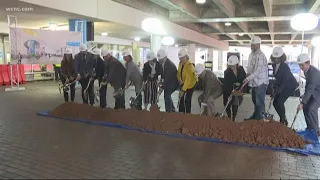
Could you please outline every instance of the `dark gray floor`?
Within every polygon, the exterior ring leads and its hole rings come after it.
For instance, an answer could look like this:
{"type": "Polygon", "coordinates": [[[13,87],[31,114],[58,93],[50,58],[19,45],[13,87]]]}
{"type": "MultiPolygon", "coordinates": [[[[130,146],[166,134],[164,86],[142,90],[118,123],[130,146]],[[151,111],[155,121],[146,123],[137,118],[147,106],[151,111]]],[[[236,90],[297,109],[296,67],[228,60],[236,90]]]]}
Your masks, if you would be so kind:
{"type": "MultiPolygon", "coordinates": [[[[108,178],[192,178],[196,179],[205,178],[252,178],[256,179],[303,178],[320,178],[320,158],[315,156],[307,156],[293,155],[287,153],[221,144],[174,138],[131,131],[60,120],[38,116],[37,112],[43,110],[50,110],[63,102],[63,98],[58,91],[57,84],[52,82],[38,82],[25,85],[27,91],[17,92],[4,92],[4,87],[0,87],[0,114],[0,178],[16,179],[35,178],[58,178],[66,179],[83,178],[87,179],[108,178]]],[[[239,120],[249,116],[252,111],[252,105],[249,96],[245,96],[244,104],[240,108],[239,120]]],[[[298,101],[297,99],[291,99],[287,102],[288,118],[293,118],[298,101]]],[[[195,92],[192,113],[199,113],[196,99],[200,92],[195,92]]],[[[297,124],[297,128],[305,128],[304,116],[300,114],[297,124]]],[[[221,111],[222,107],[220,98],[217,109],[221,111]]],[[[127,97],[133,94],[133,90],[128,90],[127,97]]],[[[113,106],[112,97],[108,105],[113,106]]],[[[161,107],[164,108],[163,102],[160,98],[161,107]]],[[[77,96],[77,101],[80,101],[80,96],[77,96]]],[[[175,98],[175,105],[178,99],[175,98]]],[[[112,91],[107,94],[111,95],[112,91]]]]}

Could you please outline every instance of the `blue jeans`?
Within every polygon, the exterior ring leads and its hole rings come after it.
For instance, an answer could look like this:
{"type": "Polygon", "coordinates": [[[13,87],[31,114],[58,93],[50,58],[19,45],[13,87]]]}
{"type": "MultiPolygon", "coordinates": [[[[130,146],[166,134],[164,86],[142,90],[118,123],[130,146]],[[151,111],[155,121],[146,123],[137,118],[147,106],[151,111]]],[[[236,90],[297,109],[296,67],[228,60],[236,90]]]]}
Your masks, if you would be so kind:
{"type": "Polygon", "coordinates": [[[175,107],[173,103],[172,98],[171,96],[174,91],[166,90],[164,90],[164,95],[165,107],[165,111],[168,112],[175,112],[175,107]]]}
{"type": "Polygon", "coordinates": [[[254,104],[254,112],[252,116],[248,119],[263,120],[265,117],[265,98],[266,94],[267,86],[266,84],[263,84],[257,87],[252,87],[252,100],[254,104]]]}

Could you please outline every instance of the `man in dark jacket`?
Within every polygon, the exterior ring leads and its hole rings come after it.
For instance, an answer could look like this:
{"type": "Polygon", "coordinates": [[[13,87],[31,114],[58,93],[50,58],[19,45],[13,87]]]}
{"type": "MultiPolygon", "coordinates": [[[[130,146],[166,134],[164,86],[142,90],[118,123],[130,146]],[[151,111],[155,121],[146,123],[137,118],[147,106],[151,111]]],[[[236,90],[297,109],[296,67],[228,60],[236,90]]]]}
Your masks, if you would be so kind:
{"type": "Polygon", "coordinates": [[[165,108],[166,112],[175,112],[175,108],[173,103],[171,95],[178,87],[179,83],[178,84],[177,73],[177,69],[175,65],[171,60],[167,58],[167,53],[164,49],[160,49],[157,53],[157,56],[159,61],[162,66],[163,71],[161,79],[162,79],[162,84],[164,92],[164,94],[165,108]]]}
{"type": "Polygon", "coordinates": [[[276,80],[273,87],[274,92],[273,90],[272,98],[274,99],[273,104],[280,118],[280,122],[286,125],[287,127],[288,123],[288,122],[286,118],[285,108],[284,104],[289,97],[294,94],[294,91],[298,88],[298,84],[291,71],[288,65],[285,63],[286,59],[286,55],[281,47],[275,47],[271,56],[271,60],[273,63],[273,74],[276,80]]]}
{"type": "Polygon", "coordinates": [[[298,56],[297,61],[298,62],[300,67],[304,72],[306,79],[305,93],[303,95],[301,103],[299,104],[297,109],[299,110],[303,109],[304,114],[308,130],[313,130],[317,132],[319,131],[318,110],[320,106],[320,71],[316,68],[310,64],[310,59],[308,55],[304,53],[298,56]]]}
{"type": "Polygon", "coordinates": [[[90,104],[93,105],[94,103],[94,86],[93,88],[95,73],[96,61],[92,53],[87,52],[87,47],[85,44],[81,44],[79,48],[80,52],[79,53],[75,55],[75,70],[77,74],[77,79],[80,83],[82,88],[81,91],[83,102],[84,103],[88,104],[88,96],[89,98],[90,104]],[[88,85],[89,83],[88,92],[89,93],[84,92],[88,85]]]}
{"type": "Polygon", "coordinates": [[[124,88],[126,84],[126,70],[125,68],[119,60],[112,56],[110,51],[108,50],[102,50],[102,55],[105,61],[105,74],[103,80],[101,84],[100,95],[100,102],[105,101],[106,97],[106,91],[108,82],[114,89],[115,106],[114,109],[125,109],[125,99],[124,88]]]}

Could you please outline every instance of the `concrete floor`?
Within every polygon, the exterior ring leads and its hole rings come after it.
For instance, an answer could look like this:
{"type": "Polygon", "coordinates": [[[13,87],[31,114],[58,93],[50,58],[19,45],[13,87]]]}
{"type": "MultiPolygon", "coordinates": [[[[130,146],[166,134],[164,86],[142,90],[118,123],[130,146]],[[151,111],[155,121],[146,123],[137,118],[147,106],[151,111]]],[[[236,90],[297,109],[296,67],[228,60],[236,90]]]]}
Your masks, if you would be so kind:
{"type": "MultiPolygon", "coordinates": [[[[224,178],[277,179],[281,178],[292,179],[315,179],[320,178],[320,157],[314,156],[303,156],[267,150],[182,139],[131,131],[66,121],[43,117],[35,115],[39,111],[52,109],[63,102],[63,97],[58,93],[57,83],[51,82],[37,82],[24,85],[27,91],[15,92],[4,92],[4,87],[0,87],[0,174],[0,178],[15,179],[50,179],[54,178],[59,179],[100,179],[108,178],[112,179],[153,178],[186,178],[201,179],[224,178]]],[[[252,112],[252,104],[250,98],[247,94],[239,111],[238,121],[249,116],[252,112]]],[[[288,118],[291,122],[299,99],[292,98],[286,104],[288,118]]],[[[194,92],[192,113],[199,113],[199,108],[196,100],[200,92],[194,92]]],[[[296,128],[301,129],[305,128],[304,116],[300,113],[296,128]]],[[[222,111],[222,99],[218,99],[217,110],[222,111]]],[[[77,89],[76,101],[81,102],[79,89],[77,89]]],[[[129,89],[126,94],[127,98],[133,94],[133,90],[129,89]]],[[[109,98],[108,106],[113,108],[113,99],[109,98]]],[[[163,99],[160,99],[160,107],[164,108],[163,99]]],[[[112,90],[109,90],[107,97],[111,97],[112,90]]],[[[177,104],[177,94],[175,94],[174,103],[177,104]]]]}

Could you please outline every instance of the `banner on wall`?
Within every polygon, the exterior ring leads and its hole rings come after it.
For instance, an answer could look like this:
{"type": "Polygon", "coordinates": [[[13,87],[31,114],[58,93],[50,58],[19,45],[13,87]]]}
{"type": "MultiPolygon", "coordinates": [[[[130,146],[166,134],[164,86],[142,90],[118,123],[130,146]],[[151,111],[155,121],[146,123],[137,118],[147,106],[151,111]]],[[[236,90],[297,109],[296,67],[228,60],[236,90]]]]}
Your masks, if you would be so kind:
{"type": "Polygon", "coordinates": [[[16,28],[10,28],[10,35],[11,57],[11,63],[15,64],[21,61],[21,64],[57,64],[61,63],[63,56],[65,48],[71,48],[73,51],[73,55],[77,52],[80,45],[81,39],[81,32],[67,31],[62,31],[40,30],[36,29],[16,28]]]}

